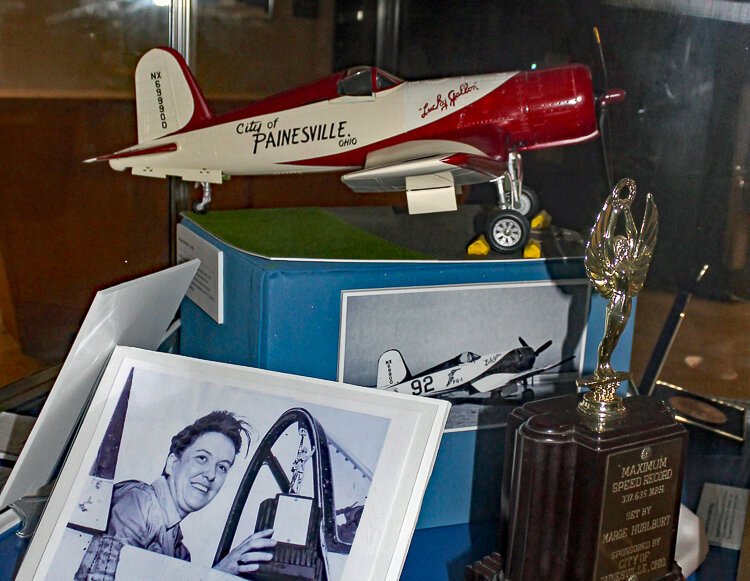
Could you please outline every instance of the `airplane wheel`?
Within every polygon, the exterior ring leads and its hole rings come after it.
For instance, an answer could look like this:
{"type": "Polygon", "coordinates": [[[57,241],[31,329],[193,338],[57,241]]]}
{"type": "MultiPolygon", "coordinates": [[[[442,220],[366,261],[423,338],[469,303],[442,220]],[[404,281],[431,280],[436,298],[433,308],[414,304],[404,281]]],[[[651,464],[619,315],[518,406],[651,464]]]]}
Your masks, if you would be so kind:
{"type": "Polygon", "coordinates": [[[527,388],[523,390],[522,397],[522,403],[526,403],[533,400],[535,395],[532,389],[527,388]]]}
{"type": "Polygon", "coordinates": [[[192,208],[195,213],[200,214],[206,214],[208,211],[208,204],[203,204],[201,200],[197,200],[193,202],[192,208]]]}
{"type": "Polygon", "coordinates": [[[522,250],[528,241],[530,233],[530,225],[526,217],[514,210],[497,210],[490,214],[488,219],[485,230],[486,237],[492,249],[501,254],[512,254],[522,250]]]}
{"type": "Polygon", "coordinates": [[[520,206],[517,210],[525,217],[530,220],[539,212],[540,204],[537,193],[531,188],[527,186],[523,186],[521,191],[520,200],[520,206]]]}

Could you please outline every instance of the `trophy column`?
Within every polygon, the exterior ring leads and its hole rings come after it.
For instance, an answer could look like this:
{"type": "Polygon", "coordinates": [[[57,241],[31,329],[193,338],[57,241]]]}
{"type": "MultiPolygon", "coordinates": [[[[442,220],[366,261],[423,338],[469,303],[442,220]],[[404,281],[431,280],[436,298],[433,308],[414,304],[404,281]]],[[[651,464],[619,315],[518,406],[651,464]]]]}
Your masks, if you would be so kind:
{"type": "Polygon", "coordinates": [[[629,317],[632,298],[643,286],[658,230],[656,206],[649,194],[640,231],[636,228],[630,209],[636,193],[635,181],[621,179],[601,210],[586,248],[585,265],[590,282],[608,302],[604,337],[599,345],[597,366],[593,376],[579,381],[579,386],[590,389],[584,396],[574,395],[528,403],[512,413],[508,424],[502,494],[499,548],[504,560],[503,579],[514,581],[539,580],[634,581],[677,580],[683,578],[674,557],[687,434],[663,402],[644,396],[621,399],[615,392],[627,375],[613,370],[609,360],[629,317]]]}
{"type": "Polygon", "coordinates": [[[624,399],[625,415],[601,431],[582,420],[579,396],[566,396],[530,403],[514,411],[509,422],[506,449],[510,453],[506,458],[501,506],[501,552],[505,558],[505,578],[514,581],[538,579],[553,580],[640,581],[681,579],[680,571],[674,560],[675,542],[687,434],[662,402],[644,396],[624,399]]]}

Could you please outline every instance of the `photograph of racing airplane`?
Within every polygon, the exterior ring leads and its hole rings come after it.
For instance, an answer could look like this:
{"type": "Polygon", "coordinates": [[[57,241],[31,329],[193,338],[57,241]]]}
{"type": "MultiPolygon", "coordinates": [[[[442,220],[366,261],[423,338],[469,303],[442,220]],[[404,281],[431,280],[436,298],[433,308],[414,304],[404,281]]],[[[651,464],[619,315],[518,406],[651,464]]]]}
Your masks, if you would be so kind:
{"type": "Polygon", "coordinates": [[[344,291],[342,297],[337,380],[347,383],[424,398],[445,400],[452,404],[446,430],[469,430],[505,424],[509,413],[525,401],[576,393],[575,381],[584,371],[588,355],[594,348],[587,339],[587,325],[589,317],[590,289],[587,279],[566,280],[387,288],[344,291]]]}
{"type": "Polygon", "coordinates": [[[518,337],[521,346],[508,351],[489,354],[484,356],[468,351],[461,353],[455,357],[415,375],[410,372],[400,352],[394,348],[381,355],[378,365],[377,388],[411,395],[440,398],[451,394],[453,402],[456,397],[465,396],[467,400],[480,399],[486,402],[529,401],[538,396],[546,396],[551,394],[554,388],[551,384],[533,384],[533,377],[562,365],[574,359],[573,355],[546,366],[537,368],[533,367],[538,355],[552,345],[552,341],[548,340],[536,349],[528,345],[523,338],[518,337]]]}

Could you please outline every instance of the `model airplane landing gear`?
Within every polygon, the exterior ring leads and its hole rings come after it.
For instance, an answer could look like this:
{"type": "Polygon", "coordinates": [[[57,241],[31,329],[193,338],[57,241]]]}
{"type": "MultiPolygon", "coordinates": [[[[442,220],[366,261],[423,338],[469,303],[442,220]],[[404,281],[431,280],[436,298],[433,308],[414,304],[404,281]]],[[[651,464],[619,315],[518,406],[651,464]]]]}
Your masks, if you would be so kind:
{"type": "Polygon", "coordinates": [[[520,196],[520,204],[518,211],[529,220],[530,220],[539,212],[540,204],[537,193],[529,187],[524,185],[521,189],[520,196]]]}
{"type": "Polygon", "coordinates": [[[492,249],[501,254],[513,254],[523,249],[528,241],[530,233],[530,225],[528,219],[517,211],[497,209],[489,214],[485,228],[486,238],[492,249]]]}
{"type": "Polygon", "coordinates": [[[195,187],[201,186],[203,192],[201,200],[194,202],[193,207],[193,211],[199,214],[204,214],[208,212],[208,207],[212,199],[212,192],[211,183],[207,182],[198,182],[195,187]]]}
{"type": "Polygon", "coordinates": [[[513,254],[524,248],[529,239],[530,233],[530,224],[527,215],[535,211],[539,203],[533,190],[527,189],[528,193],[524,197],[522,183],[523,178],[521,156],[515,152],[510,152],[508,156],[507,171],[494,181],[498,194],[498,208],[490,213],[485,224],[485,236],[491,248],[495,251],[502,254],[513,254]]]}

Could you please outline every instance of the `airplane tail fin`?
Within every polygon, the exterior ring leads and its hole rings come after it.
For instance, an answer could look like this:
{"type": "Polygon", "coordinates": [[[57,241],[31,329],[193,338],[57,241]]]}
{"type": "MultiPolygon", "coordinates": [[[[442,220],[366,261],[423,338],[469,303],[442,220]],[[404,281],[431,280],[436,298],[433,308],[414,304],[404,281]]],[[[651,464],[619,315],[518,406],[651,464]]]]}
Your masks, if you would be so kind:
{"type": "Polygon", "coordinates": [[[382,389],[401,382],[412,376],[409,371],[400,352],[394,349],[384,352],[379,359],[377,378],[377,388],[382,389]]]}
{"type": "Polygon", "coordinates": [[[142,56],[135,70],[135,83],[138,137],[138,143],[142,144],[175,132],[194,124],[211,119],[212,114],[198,85],[182,56],[171,48],[161,47],[152,49],[142,56]]]}

